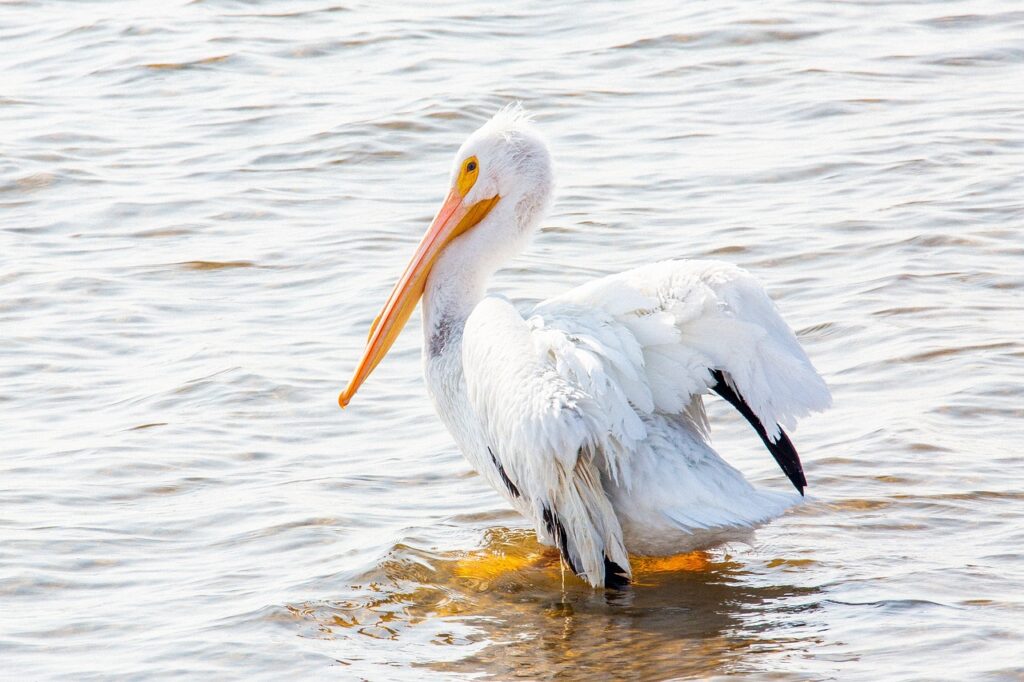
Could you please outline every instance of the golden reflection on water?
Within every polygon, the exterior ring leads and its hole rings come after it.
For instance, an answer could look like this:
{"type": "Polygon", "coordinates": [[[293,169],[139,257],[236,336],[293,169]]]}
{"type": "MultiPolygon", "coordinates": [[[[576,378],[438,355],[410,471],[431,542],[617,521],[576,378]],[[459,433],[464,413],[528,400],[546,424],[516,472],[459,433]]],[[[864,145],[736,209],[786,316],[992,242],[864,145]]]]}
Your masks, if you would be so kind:
{"type": "MultiPolygon", "coordinates": [[[[742,581],[744,566],[724,552],[697,552],[665,558],[633,557],[635,583],[625,590],[593,590],[563,570],[557,554],[538,544],[531,530],[496,528],[486,531],[483,546],[473,551],[431,553],[400,546],[380,567],[380,574],[367,584],[352,586],[358,597],[294,605],[287,608],[303,626],[303,636],[339,640],[355,637],[392,640],[399,647],[404,638],[414,637],[417,624],[439,619],[461,627],[435,633],[432,645],[466,648],[466,655],[423,665],[439,672],[491,673],[499,678],[554,679],[586,675],[642,680],[667,679],[685,669],[688,675],[710,675],[742,669],[745,655],[772,650],[784,650],[803,639],[781,635],[779,628],[761,628],[746,622],[751,609],[780,598],[814,594],[814,589],[793,587],[781,579],[761,588],[742,581]]],[[[814,563],[809,560],[772,559],[767,566],[797,568],[814,563]]]]}

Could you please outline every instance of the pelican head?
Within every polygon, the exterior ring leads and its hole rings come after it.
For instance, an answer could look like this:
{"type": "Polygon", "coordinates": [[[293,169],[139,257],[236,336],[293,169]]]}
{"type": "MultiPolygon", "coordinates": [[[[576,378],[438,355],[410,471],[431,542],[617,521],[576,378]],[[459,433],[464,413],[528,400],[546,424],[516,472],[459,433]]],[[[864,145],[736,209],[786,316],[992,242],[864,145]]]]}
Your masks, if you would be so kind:
{"type": "Polygon", "coordinates": [[[501,110],[467,139],[456,154],[451,172],[448,194],[383,308],[371,326],[365,351],[349,384],[339,396],[339,405],[344,408],[360,386],[388,352],[422,296],[430,273],[438,258],[455,243],[469,244],[468,257],[478,262],[469,264],[489,273],[502,262],[522,249],[549,206],[553,185],[553,174],[547,145],[520,106],[516,105],[501,110]]]}

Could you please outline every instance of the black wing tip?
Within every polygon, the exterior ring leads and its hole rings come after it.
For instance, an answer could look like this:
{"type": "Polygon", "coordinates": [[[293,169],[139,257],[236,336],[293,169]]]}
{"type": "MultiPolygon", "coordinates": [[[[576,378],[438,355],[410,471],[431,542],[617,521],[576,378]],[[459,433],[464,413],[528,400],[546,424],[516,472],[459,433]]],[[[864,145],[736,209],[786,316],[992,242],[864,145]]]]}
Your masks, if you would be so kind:
{"type": "Polygon", "coordinates": [[[496,468],[502,480],[513,497],[518,498],[522,496],[517,486],[513,483],[489,446],[487,449],[496,468]]]}
{"type": "Polygon", "coordinates": [[[779,436],[774,441],[769,437],[763,424],[740,394],[728,384],[722,371],[717,369],[710,372],[715,382],[711,389],[732,405],[752,426],[787,477],[801,495],[805,496],[804,490],[807,486],[807,481],[797,451],[786,433],[777,425],[779,436]]]}
{"type": "Polygon", "coordinates": [[[764,438],[765,443],[769,450],[788,478],[801,495],[805,495],[804,491],[808,484],[797,452],[788,435],[779,426],[779,438],[773,442],[769,439],[764,438]]]}
{"type": "Polygon", "coordinates": [[[568,549],[568,539],[566,531],[560,519],[552,511],[549,507],[545,506],[542,510],[542,517],[544,521],[548,532],[555,539],[562,558],[576,576],[581,576],[581,569],[573,562],[568,549]]]}
{"type": "MultiPolygon", "coordinates": [[[[584,577],[580,567],[573,562],[568,550],[568,538],[564,527],[558,516],[546,505],[542,510],[542,517],[548,531],[556,540],[562,558],[577,577],[584,577]]],[[[622,590],[630,585],[630,579],[624,569],[605,555],[604,560],[604,585],[606,589],[622,590]]]]}
{"type": "Polygon", "coordinates": [[[604,557],[604,570],[605,574],[604,585],[606,589],[619,590],[623,590],[628,587],[631,583],[630,579],[623,568],[607,557],[604,557]]]}

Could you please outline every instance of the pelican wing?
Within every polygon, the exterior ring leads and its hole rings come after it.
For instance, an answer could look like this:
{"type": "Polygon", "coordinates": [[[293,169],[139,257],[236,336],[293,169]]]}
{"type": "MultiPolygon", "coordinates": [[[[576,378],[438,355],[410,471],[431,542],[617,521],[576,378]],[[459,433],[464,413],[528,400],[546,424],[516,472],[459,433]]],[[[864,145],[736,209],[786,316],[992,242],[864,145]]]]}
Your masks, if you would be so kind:
{"type": "Polygon", "coordinates": [[[464,373],[469,400],[488,438],[489,457],[504,484],[534,520],[538,536],[559,548],[572,570],[595,586],[629,576],[629,564],[620,526],[602,483],[606,452],[628,448],[644,434],[642,423],[623,395],[617,395],[613,377],[598,378],[605,371],[585,353],[571,359],[572,343],[564,333],[547,334],[525,320],[507,301],[489,297],[476,306],[465,326],[462,347],[464,373]],[[563,364],[578,361],[588,364],[576,368],[580,375],[563,364]]]}
{"type": "Polygon", "coordinates": [[[829,391],[779,312],[758,281],[745,270],[723,262],[696,261],[664,261],[596,280],[539,305],[535,312],[543,317],[571,306],[603,310],[630,331],[644,349],[646,372],[656,410],[668,413],[679,412],[689,397],[714,384],[709,375],[713,369],[724,370],[730,383],[745,397],[755,415],[767,426],[770,437],[779,436],[779,425],[792,428],[798,418],[831,405],[829,391]]]}
{"type": "Polygon", "coordinates": [[[467,394],[488,439],[491,459],[505,485],[526,505],[541,537],[558,546],[571,568],[595,586],[609,580],[611,572],[629,575],[629,565],[621,529],[602,482],[602,476],[630,488],[630,456],[647,436],[646,416],[656,413],[683,416],[699,433],[707,429],[701,396],[714,388],[750,420],[792,480],[800,462],[779,425],[791,426],[800,415],[829,405],[829,392],[764,290],[747,272],[727,264],[697,261],[667,261],[602,278],[538,305],[527,321],[503,299],[487,298],[476,307],[465,325],[462,352],[467,394]]]}
{"type": "Polygon", "coordinates": [[[793,428],[798,418],[831,405],[830,392],[767,294],[753,275],[735,266],[715,261],[664,261],[596,280],[539,305],[535,311],[545,326],[571,330],[576,310],[602,311],[641,347],[640,382],[629,384],[631,405],[643,413],[688,414],[698,426],[704,419],[700,395],[712,389],[735,407],[752,425],[800,492],[806,484],[797,454],[782,428],[793,428]]]}

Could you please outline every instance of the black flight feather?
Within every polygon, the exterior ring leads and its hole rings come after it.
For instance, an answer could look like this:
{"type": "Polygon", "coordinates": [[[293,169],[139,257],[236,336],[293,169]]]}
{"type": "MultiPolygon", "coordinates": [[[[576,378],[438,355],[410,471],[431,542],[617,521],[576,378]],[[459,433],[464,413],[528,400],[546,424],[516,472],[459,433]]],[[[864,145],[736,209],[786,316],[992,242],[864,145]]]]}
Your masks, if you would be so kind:
{"type": "Polygon", "coordinates": [[[625,588],[630,584],[630,580],[623,568],[606,556],[604,557],[605,587],[609,589],[621,590],[625,588]]]}
{"type": "Polygon", "coordinates": [[[567,534],[563,525],[558,517],[549,508],[545,506],[542,511],[542,517],[545,523],[548,533],[554,537],[562,557],[571,569],[576,575],[580,575],[581,570],[573,561],[568,551],[567,534]]]}
{"type": "Polygon", "coordinates": [[[745,401],[726,381],[721,370],[712,370],[712,376],[716,382],[711,388],[739,411],[755,430],[786,475],[802,496],[807,483],[798,454],[787,434],[779,428],[780,435],[777,441],[772,441],[768,435],[764,426],[745,401]]]}
{"type": "Polygon", "coordinates": [[[498,460],[491,449],[488,447],[488,451],[494,464],[497,469],[499,474],[512,496],[516,498],[520,498],[521,494],[518,488],[511,480],[498,460]]]}
{"type": "MultiPolygon", "coordinates": [[[[555,539],[562,557],[569,567],[577,576],[581,576],[582,571],[572,560],[568,551],[567,534],[563,525],[558,517],[547,506],[542,509],[542,517],[548,531],[555,539]]],[[[623,589],[631,583],[624,569],[605,555],[604,559],[605,587],[611,589],[623,589]]]]}

